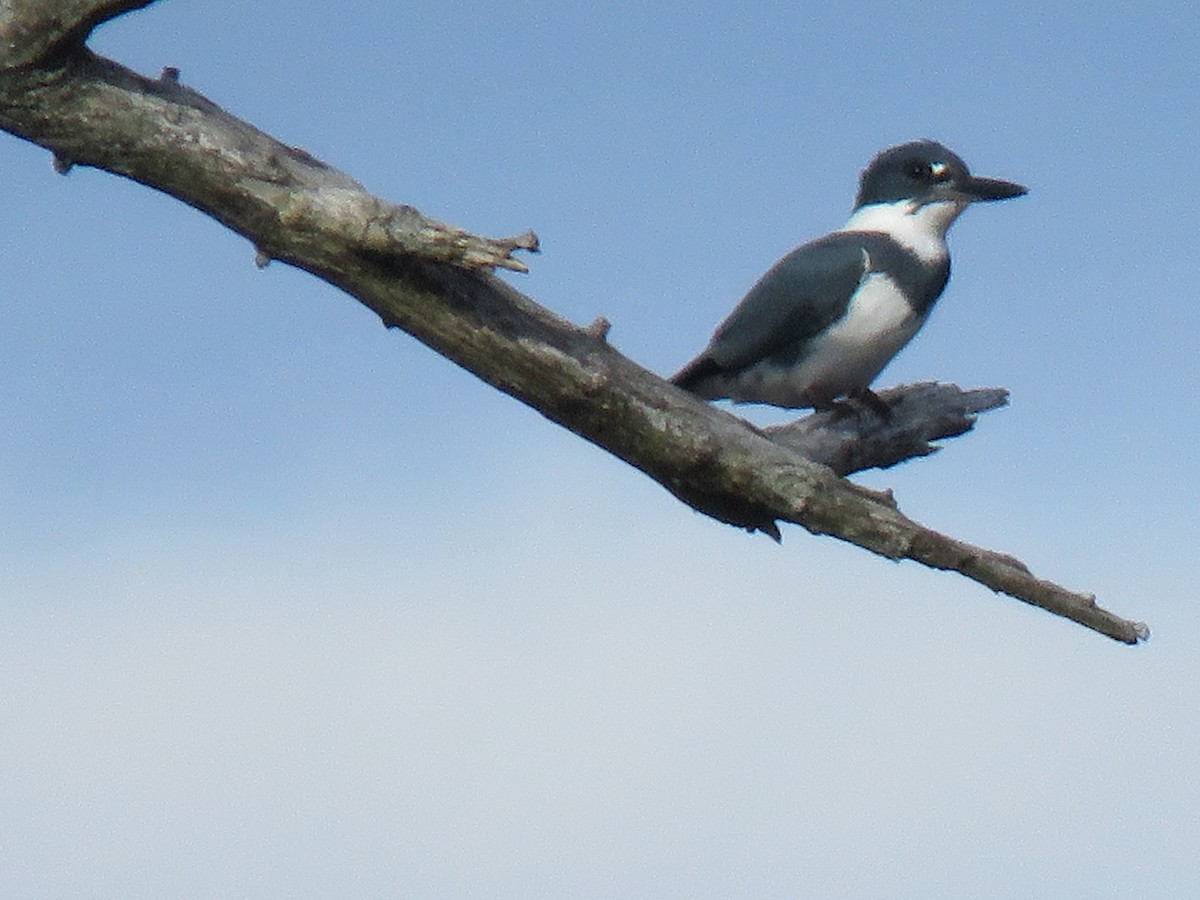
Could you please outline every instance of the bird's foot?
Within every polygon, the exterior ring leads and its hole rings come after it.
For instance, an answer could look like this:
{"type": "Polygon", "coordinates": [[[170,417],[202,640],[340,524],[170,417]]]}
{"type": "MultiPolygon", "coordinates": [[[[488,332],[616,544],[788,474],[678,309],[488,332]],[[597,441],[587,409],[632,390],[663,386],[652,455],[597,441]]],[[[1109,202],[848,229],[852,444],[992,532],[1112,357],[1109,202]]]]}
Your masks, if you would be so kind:
{"type": "Polygon", "coordinates": [[[871,412],[884,421],[890,421],[892,413],[891,406],[870,389],[864,389],[850,394],[844,399],[826,399],[814,404],[814,410],[831,414],[836,421],[852,415],[860,419],[865,412],[871,412]]]}
{"type": "Polygon", "coordinates": [[[850,395],[850,399],[869,409],[884,421],[890,421],[892,414],[891,405],[885,401],[877,394],[867,387],[850,395]]]}
{"type": "Polygon", "coordinates": [[[858,417],[861,413],[861,408],[848,400],[828,400],[813,404],[814,411],[830,414],[836,422],[850,416],[858,417]]]}

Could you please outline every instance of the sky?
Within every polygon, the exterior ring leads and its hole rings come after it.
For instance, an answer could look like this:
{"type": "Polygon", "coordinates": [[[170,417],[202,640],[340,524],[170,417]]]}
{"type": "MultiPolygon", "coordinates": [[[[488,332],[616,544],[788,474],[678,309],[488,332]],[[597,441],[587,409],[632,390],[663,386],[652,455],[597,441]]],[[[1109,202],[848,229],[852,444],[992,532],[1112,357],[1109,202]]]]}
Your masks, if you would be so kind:
{"type": "MultiPolygon", "coordinates": [[[[942,532],[1023,558],[1035,571],[1153,628],[1151,642],[1132,649],[963,580],[785,527],[782,546],[698,516],[645,477],[393,330],[336,289],[278,263],[258,271],[250,244],[178,202],[94,169],[55,175],[47,152],[0,134],[0,714],[0,894],[12,897],[846,898],[1181,897],[1200,889],[1200,626],[1195,587],[1200,312],[1195,299],[1199,35],[1193,4],[808,4],[357,3],[348,5],[164,1],[101,28],[92,48],[150,76],[168,64],[215,103],[350,174],[379,195],[484,235],[537,231],[544,250],[511,283],[576,324],[607,316],[619,350],[665,376],[690,359],[745,290],[786,250],[845,221],[862,167],[880,148],[923,136],[945,141],[980,174],[1029,184],[1028,197],[969,210],[951,232],[954,274],[928,325],[875,385],[934,379],[1011,390],[1011,403],[933,457],[855,479],[894,490],[903,511],[942,532]]],[[[787,412],[752,409],[755,422],[786,421],[787,412]]]]}

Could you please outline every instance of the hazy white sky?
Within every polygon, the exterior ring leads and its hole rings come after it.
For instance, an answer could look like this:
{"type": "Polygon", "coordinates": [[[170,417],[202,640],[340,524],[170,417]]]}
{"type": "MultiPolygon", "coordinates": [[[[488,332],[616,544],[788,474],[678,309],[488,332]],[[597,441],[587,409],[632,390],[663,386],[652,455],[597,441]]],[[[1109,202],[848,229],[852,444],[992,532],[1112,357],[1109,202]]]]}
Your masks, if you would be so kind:
{"type": "Polygon", "coordinates": [[[1181,897],[1200,887],[1197,547],[1198,309],[1195,297],[1199,38],[1194,5],[893,5],[441,3],[426,6],[164,1],[102,29],[93,47],[148,75],[169,64],[214,101],[353,175],[379,194],[484,234],[538,230],[545,251],[514,284],[576,323],[607,315],[617,347],[663,374],[689,359],[753,280],[785,250],[844,221],[860,169],[879,148],[920,136],[946,141],[979,173],[1030,184],[1027,198],[971,210],[953,231],[954,276],[928,327],[878,382],[936,379],[1011,388],[1013,403],[935,457],[860,480],[894,488],[905,511],[940,530],[1004,551],[1155,630],[1149,645],[1130,649],[963,581],[788,529],[782,547],[700,518],[644,477],[471,378],[322,283],[277,264],[258,272],[248,243],[175,201],[90,169],[56,177],[43,150],[0,136],[0,360],[0,895],[15,897],[1181,897]]]}

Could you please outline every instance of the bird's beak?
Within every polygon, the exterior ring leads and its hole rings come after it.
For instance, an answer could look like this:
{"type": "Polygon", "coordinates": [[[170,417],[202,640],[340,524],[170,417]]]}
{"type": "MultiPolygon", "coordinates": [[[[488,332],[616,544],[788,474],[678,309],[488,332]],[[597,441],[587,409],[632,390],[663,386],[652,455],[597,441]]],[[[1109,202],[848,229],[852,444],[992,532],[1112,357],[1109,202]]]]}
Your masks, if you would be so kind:
{"type": "Polygon", "coordinates": [[[1029,191],[1025,186],[997,179],[984,178],[972,176],[966,183],[960,187],[961,192],[972,201],[993,201],[1017,197],[1025,194],[1029,191]]]}

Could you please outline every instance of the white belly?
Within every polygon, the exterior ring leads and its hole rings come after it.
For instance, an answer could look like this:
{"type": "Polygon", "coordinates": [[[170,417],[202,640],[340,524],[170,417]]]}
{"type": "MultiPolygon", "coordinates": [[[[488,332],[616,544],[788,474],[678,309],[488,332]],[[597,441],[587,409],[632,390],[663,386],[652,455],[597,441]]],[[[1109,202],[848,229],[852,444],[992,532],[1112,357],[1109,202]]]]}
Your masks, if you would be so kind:
{"type": "Polygon", "coordinates": [[[811,342],[804,358],[790,370],[762,364],[739,378],[743,389],[732,399],[772,403],[785,406],[803,407],[826,402],[867,388],[884,367],[917,332],[926,318],[916,313],[886,275],[877,273],[869,276],[855,295],[845,314],[822,335],[811,342]]]}

